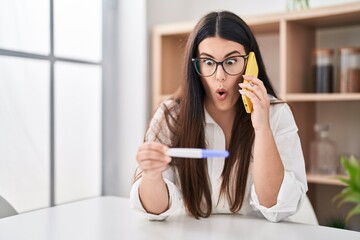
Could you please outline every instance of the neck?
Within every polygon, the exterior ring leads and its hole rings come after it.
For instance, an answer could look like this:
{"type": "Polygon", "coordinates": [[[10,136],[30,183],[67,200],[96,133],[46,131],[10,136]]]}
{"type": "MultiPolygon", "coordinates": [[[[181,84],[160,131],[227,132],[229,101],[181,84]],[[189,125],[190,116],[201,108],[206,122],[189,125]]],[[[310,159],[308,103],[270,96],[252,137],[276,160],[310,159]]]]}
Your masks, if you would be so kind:
{"type": "Polygon", "coordinates": [[[226,149],[228,146],[230,141],[233,123],[235,118],[236,111],[234,107],[228,110],[224,110],[224,111],[217,109],[212,105],[205,104],[206,109],[209,114],[220,127],[223,131],[225,135],[226,143],[226,149]]]}

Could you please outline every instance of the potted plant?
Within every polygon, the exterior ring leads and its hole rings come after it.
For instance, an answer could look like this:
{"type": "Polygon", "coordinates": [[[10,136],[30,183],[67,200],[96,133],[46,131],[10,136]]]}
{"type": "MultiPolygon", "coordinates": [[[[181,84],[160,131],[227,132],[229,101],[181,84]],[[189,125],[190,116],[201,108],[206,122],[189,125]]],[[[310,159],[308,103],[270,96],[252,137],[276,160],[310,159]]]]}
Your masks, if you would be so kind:
{"type": "Polygon", "coordinates": [[[346,157],[341,157],[341,164],[344,168],[348,177],[338,177],[339,180],[346,185],[344,189],[339,193],[335,197],[333,201],[340,200],[339,206],[345,203],[355,203],[355,205],[348,213],[346,219],[347,223],[354,215],[360,214],[360,164],[358,160],[353,156],[352,156],[347,159],[346,157]]]}

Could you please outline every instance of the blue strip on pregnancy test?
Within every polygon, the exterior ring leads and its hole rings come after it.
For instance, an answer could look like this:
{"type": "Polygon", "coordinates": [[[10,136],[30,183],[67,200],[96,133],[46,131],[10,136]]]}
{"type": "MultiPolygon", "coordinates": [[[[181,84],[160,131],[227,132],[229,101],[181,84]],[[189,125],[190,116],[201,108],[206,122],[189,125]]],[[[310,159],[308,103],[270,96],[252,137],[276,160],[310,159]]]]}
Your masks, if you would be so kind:
{"type": "Polygon", "coordinates": [[[214,157],[227,157],[229,156],[229,152],[225,150],[214,150],[202,149],[202,156],[203,158],[214,157]]]}
{"type": "Polygon", "coordinates": [[[188,158],[197,158],[202,159],[200,158],[217,157],[228,157],[229,155],[228,151],[224,150],[209,149],[191,148],[169,148],[166,154],[171,157],[188,158]]]}

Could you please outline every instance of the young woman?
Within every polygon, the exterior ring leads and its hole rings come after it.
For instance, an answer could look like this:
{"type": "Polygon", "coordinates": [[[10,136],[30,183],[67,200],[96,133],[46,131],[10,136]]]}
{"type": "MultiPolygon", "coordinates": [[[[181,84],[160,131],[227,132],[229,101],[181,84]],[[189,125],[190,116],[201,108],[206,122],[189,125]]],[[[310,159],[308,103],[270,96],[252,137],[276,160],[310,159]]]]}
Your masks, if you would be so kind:
{"type": "Polygon", "coordinates": [[[268,78],[258,45],[251,30],[243,20],[232,12],[210,12],[199,21],[189,38],[186,47],[185,74],[179,94],[161,104],[151,121],[143,144],[139,147],[136,158],[139,165],[139,170],[130,195],[133,206],[148,215],[149,219],[160,220],[164,219],[183,207],[196,218],[205,217],[215,213],[234,213],[263,216],[274,223],[295,213],[299,209],[307,191],[307,186],[303,155],[295,121],[288,105],[278,100],[268,78]],[[167,154],[168,147],[220,149],[227,149],[230,154],[227,158],[216,157],[204,159],[170,158],[167,154]],[[254,51],[259,68],[258,78],[244,75],[248,54],[254,51]],[[246,113],[241,96],[246,95],[253,103],[253,110],[251,114],[246,113]],[[244,78],[251,83],[243,83],[244,78]]]}

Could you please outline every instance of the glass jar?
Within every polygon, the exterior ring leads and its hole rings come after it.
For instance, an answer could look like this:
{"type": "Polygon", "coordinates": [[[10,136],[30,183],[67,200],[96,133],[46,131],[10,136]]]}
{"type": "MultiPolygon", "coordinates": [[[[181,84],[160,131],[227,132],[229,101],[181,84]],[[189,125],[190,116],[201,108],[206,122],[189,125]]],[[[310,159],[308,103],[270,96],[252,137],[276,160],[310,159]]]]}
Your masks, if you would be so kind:
{"type": "Polygon", "coordinates": [[[333,64],[334,62],[333,57],[333,53],[334,53],[333,49],[323,48],[318,48],[313,50],[314,63],[313,70],[313,89],[314,89],[316,93],[329,93],[334,92],[333,81],[333,64]]]}
{"type": "Polygon", "coordinates": [[[316,133],[316,137],[315,140],[311,142],[310,149],[310,169],[311,173],[316,174],[336,174],[338,169],[339,162],[337,158],[337,147],[335,142],[329,138],[329,125],[323,124],[317,124],[313,127],[316,133]]]}
{"type": "Polygon", "coordinates": [[[348,47],[344,48],[340,48],[340,52],[339,77],[339,91],[342,93],[360,92],[360,47],[348,47]]]}

